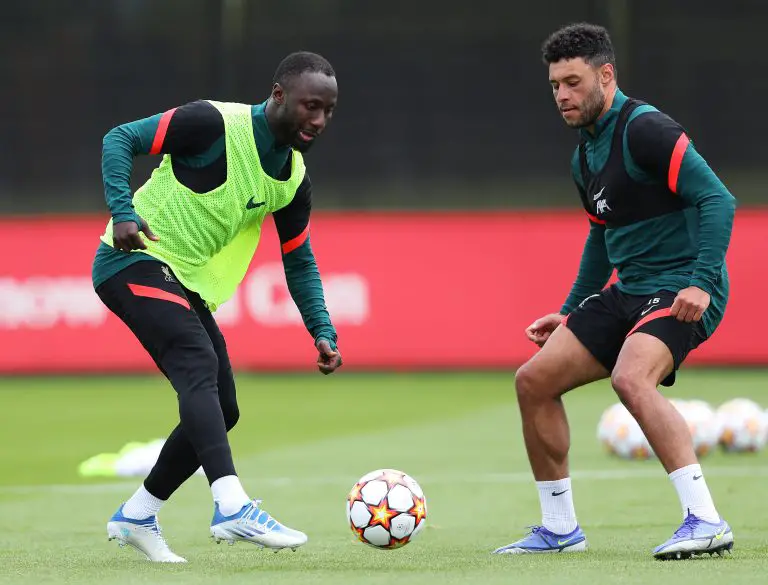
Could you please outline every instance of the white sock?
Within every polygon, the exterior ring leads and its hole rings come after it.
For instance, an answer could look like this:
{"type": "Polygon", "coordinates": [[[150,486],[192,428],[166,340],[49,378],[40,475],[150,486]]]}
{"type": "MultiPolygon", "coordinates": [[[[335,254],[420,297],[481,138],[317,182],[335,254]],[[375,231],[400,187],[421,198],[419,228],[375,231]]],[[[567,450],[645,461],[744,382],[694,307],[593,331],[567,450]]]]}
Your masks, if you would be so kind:
{"type": "Polygon", "coordinates": [[[165,501],[153,496],[142,484],[132,496],[125,502],[122,514],[127,518],[138,520],[144,520],[157,514],[165,501]]]}
{"type": "Polygon", "coordinates": [[[236,513],[244,506],[250,503],[251,500],[246,493],[237,475],[230,475],[219,478],[211,484],[211,488],[214,502],[218,503],[220,512],[225,516],[229,516],[236,513]]]}
{"type": "Polygon", "coordinates": [[[684,518],[690,513],[710,523],[720,523],[720,517],[715,507],[709,490],[699,464],[694,464],[676,470],[668,475],[677,491],[681,504],[684,518]]]}
{"type": "Polygon", "coordinates": [[[541,481],[535,482],[539,492],[542,514],[542,525],[548,530],[558,535],[565,535],[570,533],[578,526],[573,501],[570,477],[554,481],[541,481]]]}

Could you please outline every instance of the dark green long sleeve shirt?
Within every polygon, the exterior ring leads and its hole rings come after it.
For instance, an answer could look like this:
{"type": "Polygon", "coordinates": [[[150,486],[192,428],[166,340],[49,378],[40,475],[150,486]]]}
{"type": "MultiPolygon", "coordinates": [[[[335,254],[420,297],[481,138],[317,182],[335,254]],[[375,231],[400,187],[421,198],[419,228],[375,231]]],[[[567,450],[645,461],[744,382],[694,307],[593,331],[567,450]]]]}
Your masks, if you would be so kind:
{"type": "MultiPolygon", "coordinates": [[[[150,117],[121,125],[109,131],[103,139],[102,174],[106,201],[115,222],[139,221],[132,204],[130,182],[134,157],[141,155],[169,154],[172,158],[173,169],[176,179],[196,193],[211,191],[226,181],[226,153],[223,120],[219,111],[207,101],[199,100],[150,117]]],[[[310,242],[309,225],[312,203],[312,186],[307,173],[291,203],[273,214],[282,249],[282,259],[289,291],[301,314],[305,325],[315,341],[324,337],[336,348],[337,335],[326,307],[321,280],[310,242]]],[[[290,148],[276,144],[265,115],[266,102],[252,106],[254,136],[262,167],[267,174],[279,180],[287,179],[290,174],[290,148]]],[[[124,253],[101,242],[91,268],[94,288],[130,264],[142,261],[157,261],[152,257],[141,252],[124,253]]]]}
{"type": "MultiPolygon", "coordinates": [[[[689,140],[683,128],[668,116],[649,105],[642,105],[633,111],[626,125],[622,142],[626,170],[634,181],[660,183],[669,187],[671,197],[680,197],[685,204],[682,210],[612,229],[592,217],[576,280],[561,310],[564,315],[571,312],[584,298],[601,291],[616,268],[619,280],[617,287],[629,294],[649,294],[663,289],[676,291],[695,285],[711,295],[711,304],[702,319],[706,331],[710,335],[722,320],[729,293],[729,282],[725,258],[731,235],[736,201],[689,140]]],[[[611,108],[597,123],[594,134],[581,130],[590,172],[598,173],[608,159],[618,114],[628,97],[617,89],[611,108]]],[[[572,175],[578,187],[584,189],[577,147],[572,160],[572,175]]]]}

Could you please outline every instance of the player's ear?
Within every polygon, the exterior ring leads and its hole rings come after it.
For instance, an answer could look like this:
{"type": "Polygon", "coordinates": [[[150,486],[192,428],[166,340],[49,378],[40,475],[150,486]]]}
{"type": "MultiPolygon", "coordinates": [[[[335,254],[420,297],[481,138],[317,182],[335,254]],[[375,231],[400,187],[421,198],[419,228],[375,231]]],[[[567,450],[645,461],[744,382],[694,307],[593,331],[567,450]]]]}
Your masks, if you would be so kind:
{"type": "Polygon", "coordinates": [[[273,85],[271,97],[274,101],[280,105],[284,104],[285,96],[285,92],[283,88],[278,82],[273,85]]]}
{"type": "Polygon", "coordinates": [[[599,72],[600,80],[602,84],[606,85],[610,83],[614,79],[615,75],[614,66],[610,63],[605,63],[600,67],[599,72]]]}

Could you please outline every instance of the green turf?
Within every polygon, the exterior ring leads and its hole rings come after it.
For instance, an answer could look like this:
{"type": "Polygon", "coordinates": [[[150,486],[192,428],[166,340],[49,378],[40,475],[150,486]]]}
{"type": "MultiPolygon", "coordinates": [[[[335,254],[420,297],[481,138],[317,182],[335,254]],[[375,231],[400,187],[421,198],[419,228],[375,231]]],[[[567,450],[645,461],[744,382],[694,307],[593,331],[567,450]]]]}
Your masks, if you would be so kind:
{"type": "MultiPolygon", "coordinates": [[[[510,374],[341,374],[333,376],[240,376],[238,380],[242,418],[231,436],[238,469],[249,492],[282,522],[308,532],[310,543],[296,553],[271,554],[245,544],[215,546],[207,535],[211,512],[210,493],[203,478],[195,477],[178,491],[160,515],[165,534],[175,551],[191,561],[185,566],[156,566],[106,540],[105,521],[120,502],[134,490],[140,479],[82,480],[75,475],[78,462],[98,452],[118,450],[125,442],[163,436],[175,422],[175,396],[159,377],[0,379],[0,583],[164,583],[205,584],[258,582],[351,584],[554,583],[675,583],[702,580],[755,584],[768,570],[768,513],[761,503],[768,471],[768,452],[751,455],[712,454],[702,462],[718,507],[734,528],[737,543],[732,558],[709,558],[677,563],[658,563],[649,556],[651,548],[668,537],[680,521],[679,503],[669,482],[657,462],[622,462],[605,455],[594,437],[599,414],[616,399],[604,382],[571,393],[566,399],[574,444],[571,452],[576,507],[592,548],[587,554],[540,557],[495,557],[488,552],[522,535],[525,526],[538,521],[538,499],[527,468],[510,374]],[[378,551],[358,543],[345,524],[344,498],[357,477],[379,467],[395,467],[414,475],[426,492],[429,508],[428,527],[410,546],[394,551],[378,551]]],[[[702,398],[716,404],[733,397],[749,397],[767,403],[768,371],[686,370],[668,395],[683,398],[702,398]]]]}

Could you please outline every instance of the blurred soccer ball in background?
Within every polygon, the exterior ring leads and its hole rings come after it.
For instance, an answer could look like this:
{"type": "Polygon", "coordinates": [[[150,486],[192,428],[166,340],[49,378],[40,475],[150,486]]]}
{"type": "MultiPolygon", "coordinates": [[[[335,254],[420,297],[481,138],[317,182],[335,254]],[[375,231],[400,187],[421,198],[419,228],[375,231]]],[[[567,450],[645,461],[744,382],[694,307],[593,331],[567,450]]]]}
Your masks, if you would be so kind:
{"type": "Polygon", "coordinates": [[[643,460],[656,456],[637,422],[622,403],[616,403],[607,409],[603,414],[598,424],[598,438],[608,452],[625,459],[634,459],[643,460]]]}
{"type": "Polygon", "coordinates": [[[720,428],[716,413],[712,406],[703,400],[688,400],[672,399],[671,401],[683,417],[689,429],[696,454],[701,457],[710,453],[717,447],[720,436],[720,428]]]}
{"type": "MultiPolygon", "coordinates": [[[[719,444],[728,452],[754,452],[763,449],[768,441],[768,411],[764,411],[760,405],[751,400],[740,398],[727,401],[716,410],[704,400],[685,400],[672,398],[670,401],[680,413],[688,426],[696,453],[700,458],[716,450],[719,444]]],[[[651,447],[639,425],[622,403],[615,403],[604,411],[598,424],[597,435],[598,439],[608,452],[625,459],[647,459],[655,456],[651,447]]]]}
{"type": "Polygon", "coordinates": [[[768,439],[768,420],[765,412],[758,404],[751,400],[742,398],[735,398],[721,405],[717,410],[717,417],[721,428],[720,443],[727,452],[755,452],[764,448],[768,439]]]}

